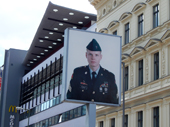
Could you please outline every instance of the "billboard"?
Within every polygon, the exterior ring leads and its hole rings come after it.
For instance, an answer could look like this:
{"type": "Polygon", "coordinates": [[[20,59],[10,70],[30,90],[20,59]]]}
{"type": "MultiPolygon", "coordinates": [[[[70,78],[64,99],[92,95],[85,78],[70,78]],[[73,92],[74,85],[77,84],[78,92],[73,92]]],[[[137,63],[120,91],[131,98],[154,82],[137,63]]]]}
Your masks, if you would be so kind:
{"type": "Polygon", "coordinates": [[[102,105],[119,106],[121,101],[120,102],[121,96],[121,37],[119,36],[112,35],[94,32],[69,28],[65,30],[64,50],[63,69],[63,76],[62,80],[63,88],[62,100],[69,102],[82,103],[94,103],[98,105],[102,105]]]}

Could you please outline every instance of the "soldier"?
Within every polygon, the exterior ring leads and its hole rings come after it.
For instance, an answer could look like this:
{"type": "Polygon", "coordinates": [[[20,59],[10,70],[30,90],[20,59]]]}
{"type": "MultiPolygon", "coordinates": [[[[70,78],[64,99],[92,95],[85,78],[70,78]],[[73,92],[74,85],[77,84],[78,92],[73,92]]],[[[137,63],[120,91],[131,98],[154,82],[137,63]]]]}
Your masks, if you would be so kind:
{"type": "Polygon", "coordinates": [[[105,69],[100,66],[100,62],[102,58],[101,49],[100,45],[98,43],[94,38],[87,46],[86,49],[87,47],[86,57],[89,64],[89,65],[76,68],[74,70],[72,77],[71,77],[69,89],[67,93],[67,99],[73,99],[87,101],[92,101],[105,103],[109,103],[118,104],[117,90],[117,86],[115,81],[115,77],[114,74],[105,69]]]}

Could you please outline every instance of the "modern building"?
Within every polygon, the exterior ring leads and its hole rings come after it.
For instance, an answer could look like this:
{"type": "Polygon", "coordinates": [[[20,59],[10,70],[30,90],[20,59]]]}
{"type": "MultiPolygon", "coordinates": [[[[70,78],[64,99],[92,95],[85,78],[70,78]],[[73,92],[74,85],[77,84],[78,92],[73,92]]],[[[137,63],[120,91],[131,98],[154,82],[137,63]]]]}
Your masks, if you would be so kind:
{"type": "Polygon", "coordinates": [[[28,51],[19,50],[15,49],[10,49],[5,51],[5,55],[4,70],[3,74],[1,94],[0,113],[0,127],[24,127],[29,125],[29,127],[63,127],[67,126],[74,127],[78,126],[85,127],[85,122],[86,106],[82,104],[75,104],[63,102],[61,103],[60,99],[61,95],[62,87],[63,56],[64,36],[64,30],[69,27],[77,29],[89,30],[90,31],[95,31],[96,25],[94,24],[96,20],[96,15],[83,12],[71,9],[56,5],[50,2],[46,10],[41,22],[35,35],[28,51]]]}
{"type": "Polygon", "coordinates": [[[3,64],[0,68],[0,104],[1,102],[1,90],[2,78],[3,68],[3,64]]]}
{"type": "MultiPolygon", "coordinates": [[[[170,0],[89,0],[90,3],[96,8],[97,12],[97,31],[99,32],[117,35],[122,36],[122,60],[125,64],[125,78],[124,76],[125,84],[125,118],[124,127],[170,127],[170,83],[170,0]]],[[[96,127],[122,127],[122,106],[120,107],[101,107],[97,109],[96,116],[96,127]]],[[[123,77],[122,82],[123,84],[123,77]]],[[[123,66],[122,69],[123,72],[123,66]]]]}

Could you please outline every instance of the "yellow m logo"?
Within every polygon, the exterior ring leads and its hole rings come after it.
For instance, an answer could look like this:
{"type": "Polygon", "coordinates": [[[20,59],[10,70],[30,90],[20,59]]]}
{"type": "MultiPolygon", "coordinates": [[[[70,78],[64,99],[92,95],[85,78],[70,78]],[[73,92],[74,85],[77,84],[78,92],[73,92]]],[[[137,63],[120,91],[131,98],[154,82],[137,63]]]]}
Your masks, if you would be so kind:
{"type": "Polygon", "coordinates": [[[12,104],[9,108],[9,112],[10,112],[12,107],[12,112],[14,112],[14,109],[16,114],[17,112],[16,106],[12,106],[12,104]]]}

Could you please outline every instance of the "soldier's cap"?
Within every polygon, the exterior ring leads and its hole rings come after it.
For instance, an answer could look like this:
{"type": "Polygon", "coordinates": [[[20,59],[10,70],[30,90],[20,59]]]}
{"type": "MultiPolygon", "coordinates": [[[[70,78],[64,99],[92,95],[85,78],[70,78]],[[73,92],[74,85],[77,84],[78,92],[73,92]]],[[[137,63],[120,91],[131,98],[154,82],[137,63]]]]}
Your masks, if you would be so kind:
{"type": "Polygon", "coordinates": [[[96,40],[94,39],[92,39],[92,40],[86,47],[88,50],[93,51],[102,51],[100,46],[96,40]]]}

